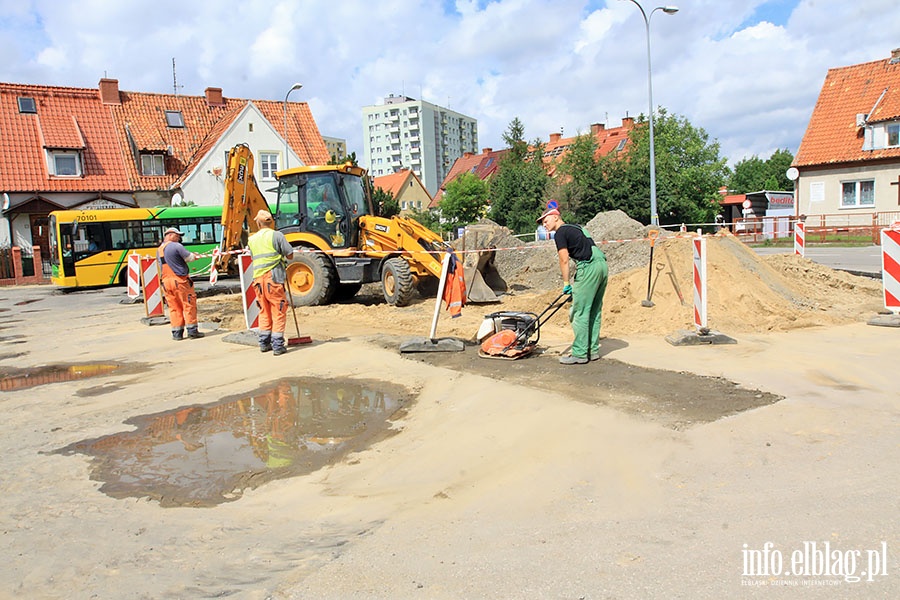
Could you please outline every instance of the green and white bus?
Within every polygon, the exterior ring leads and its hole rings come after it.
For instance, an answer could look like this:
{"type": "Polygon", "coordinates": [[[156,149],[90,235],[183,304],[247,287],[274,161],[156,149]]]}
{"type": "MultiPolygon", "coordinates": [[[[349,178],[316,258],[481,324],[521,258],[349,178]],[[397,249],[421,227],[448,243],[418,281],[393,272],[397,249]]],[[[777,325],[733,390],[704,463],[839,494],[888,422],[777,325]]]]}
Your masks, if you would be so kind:
{"type": "MultiPolygon", "coordinates": [[[[50,215],[51,282],[60,287],[87,287],[125,285],[127,278],[127,256],[132,253],[155,257],[157,248],[162,242],[165,229],[175,227],[184,232],[182,243],[190,252],[209,253],[218,246],[222,237],[221,206],[168,207],[54,211],[50,215]]],[[[192,275],[208,273],[211,257],[203,257],[188,264],[192,275]]]]}

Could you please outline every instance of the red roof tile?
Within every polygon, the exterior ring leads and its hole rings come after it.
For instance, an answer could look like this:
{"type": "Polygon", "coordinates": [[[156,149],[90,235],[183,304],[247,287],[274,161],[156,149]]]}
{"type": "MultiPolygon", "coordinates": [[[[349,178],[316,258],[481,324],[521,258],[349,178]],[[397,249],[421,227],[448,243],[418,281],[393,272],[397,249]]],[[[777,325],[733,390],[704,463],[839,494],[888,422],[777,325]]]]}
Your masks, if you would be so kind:
{"type": "Polygon", "coordinates": [[[0,83],[0,189],[10,192],[72,192],[129,191],[130,187],[117,138],[115,123],[108,109],[100,104],[97,89],[72,88],[19,84],[0,83]],[[48,171],[45,148],[83,148],[84,172],[83,177],[51,177],[48,171]],[[34,97],[38,114],[19,112],[17,97],[34,97]]]}
{"type": "MultiPolygon", "coordinates": [[[[104,80],[107,101],[118,99],[119,103],[102,103],[99,89],[92,89],[0,83],[0,189],[11,192],[88,191],[92,192],[168,190],[190,172],[220,138],[249,100],[217,97],[210,103],[206,97],[119,91],[117,80],[104,80]],[[50,177],[44,148],[83,150],[84,175],[80,177],[50,177]],[[142,176],[140,170],[140,153],[165,154],[166,176],[142,176]],[[35,98],[37,114],[19,112],[17,97],[35,98]],[[166,121],[166,111],[180,111],[185,127],[169,127],[166,121]]],[[[305,164],[326,164],[330,158],[307,103],[287,102],[288,143],[305,164]]],[[[284,131],[284,103],[264,100],[252,101],[280,136],[284,131]]]]}
{"type": "Polygon", "coordinates": [[[900,158],[900,148],[885,148],[863,151],[864,128],[857,125],[857,114],[868,114],[867,122],[871,124],[900,118],[900,62],[893,64],[887,59],[845,67],[835,68],[828,71],[819,96],[793,164],[797,166],[808,166],[857,162],[885,158],[900,158]]]}
{"type": "Polygon", "coordinates": [[[373,181],[373,186],[381,189],[392,194],[392,197],[396,199],[403,186],[412,174],[411,170],[402,170],[391,174],[375,177],[373,181]]]}

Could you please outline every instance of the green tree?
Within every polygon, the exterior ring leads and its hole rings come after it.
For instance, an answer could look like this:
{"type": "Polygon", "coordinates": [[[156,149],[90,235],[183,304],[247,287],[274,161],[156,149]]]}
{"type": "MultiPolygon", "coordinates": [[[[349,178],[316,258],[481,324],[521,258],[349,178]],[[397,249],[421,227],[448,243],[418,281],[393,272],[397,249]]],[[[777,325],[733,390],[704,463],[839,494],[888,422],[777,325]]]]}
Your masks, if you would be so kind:
{"type": "MultiPolygon", "coordinates": [[[[661,224],[710,222],[719,209],[718,190],[724,183],[728,174],[726,159],[719,157],[719,143],[711,140],[705,130],[695,127],[685,118],[668,114],[664,108],[660,108],[654,122],[656,161],[657,209],[661,224]]],[[[607,181],[616,187],[624,186],[624,190],[616,189],[612,195],[622,198],[622,209],[633,218],[649,224],[650,218],[649,154],[649,129],[646,125],[646,119],[642,114],[629,134],[631,146],[627,153],[627,167],[620,174],[621,182],[607,181]]]]}
{"type": "Polygon", "coordinates": [[[439,211],[425,208],[426,209],[414,209],[409,213],[409,217],[436,233],[441,234],[443,231],[440,221],[440,216],[439,211]]]}
{"type": "Polygon", "coordinates": [[[389,218],[400,213],[400,207],[398,201],[394,198],[392,193],[380,187],[374,189],[372,198],[377,214],[383,217],[389,218]]]}
{"type": "Polygon", "coordinates": [[[337,155],[332,154],[327,164],[329,165],[344,164],[348,162],[355,166],[358,166],[357,157],[355,151],[353,151],[338,161],[337,155]]]}
{"type": "Polygon", "coordinates": [[[786,173],[794,158],[789,150],[777,150],[765,161],[755,155],[749,158],[743,159],[736,164],[728,183],[728,188],[732,193],[743,194],[765,190],[774,191],[792,190],[793,183],[787,178],[786,173]]]}
{"type": "Polygon", "coordinates": [[[489,187],[491,207],[491,218],[498,223],[518,232],[532,231],[535,227],[534,220],[542,211],[544,196],[549,180],[543,161],[543,145],[538,139],[533,144],[533,151],[529,150],[528,144],[524,139],[524,126],[516,116],[502,136],[509,150],[500,160],[496,172],[491,178],[489,187]]]}
{"type": "Polygon", "coordinates": [[[488,201],[488,187],[487,183],[471,172],[465,172],[448,184],[439,205],[442,217],[446,225],[453,230],[457,228],[477,221],[484,214],[488,201]]]}

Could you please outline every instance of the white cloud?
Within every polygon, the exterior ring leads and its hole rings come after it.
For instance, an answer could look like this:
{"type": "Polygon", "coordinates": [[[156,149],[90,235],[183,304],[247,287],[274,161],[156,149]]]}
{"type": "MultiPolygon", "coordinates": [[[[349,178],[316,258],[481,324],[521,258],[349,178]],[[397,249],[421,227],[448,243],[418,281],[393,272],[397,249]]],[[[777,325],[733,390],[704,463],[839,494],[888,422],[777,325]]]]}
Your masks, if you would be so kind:
{"type": "MultiPolygon", "coordinates": [[[[0,48],[9,59],[0,64],[0,80],[93,88],[102,76],[118,78],[122,89],[169,93],[173,88],[172,58],[176,59],[179,93],[200,95],[207,86],[222,87],[226,96],[281,100],[295,80],[305,87],[290,98],[309,101],[322,134],[347,138],[349,149],[361,153],[361,108],[401,93],[446,106],[479,119],[480,146],[502,147],[501,135],[514,116],[523,120],[529,140],[561,129],[567,135],[586,130],[594,121],[617,125],[622,117],[648,111],[646,32],[639,10],[630,2],[619,0],[457,0],[455,7],[427,0],[341,1],[250,0],[226,5],[212,0],[142,2],[94,0],[65,4],[49,0],[0,1],[6,19],[0,23],[0,48]]],[[[828,68],[886,58],[899,43],[889,23],[900,22],[900,4],[893,0],[799,0],[790,17],[779,23],[759,22],[753,16],[764,0],[684,0],[675,16],[656,11],[651,18],[653,102],[705,129],[733,163],[753,153],[765,157],[780,147],[796,152],[828,68]]]]}

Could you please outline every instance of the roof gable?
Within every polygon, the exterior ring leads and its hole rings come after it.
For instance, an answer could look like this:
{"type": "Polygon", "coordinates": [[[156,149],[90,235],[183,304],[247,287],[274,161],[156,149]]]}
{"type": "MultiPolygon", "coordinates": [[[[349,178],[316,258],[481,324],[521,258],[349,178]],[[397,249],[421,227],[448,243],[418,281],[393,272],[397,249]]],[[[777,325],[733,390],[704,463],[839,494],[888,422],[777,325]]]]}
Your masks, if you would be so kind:
{"type": "Polygon", "coordinates": [[[900,148],[878,148],[864,151],[865,128],[857,122],[857,115],[864,115],[866,123],[870,125],[900,119],[900,63],[886,59],[851,66],[829,69],[793,164],[797,166],[807,166],[855,162],[886,158],[900,158],[900,148]]]}

